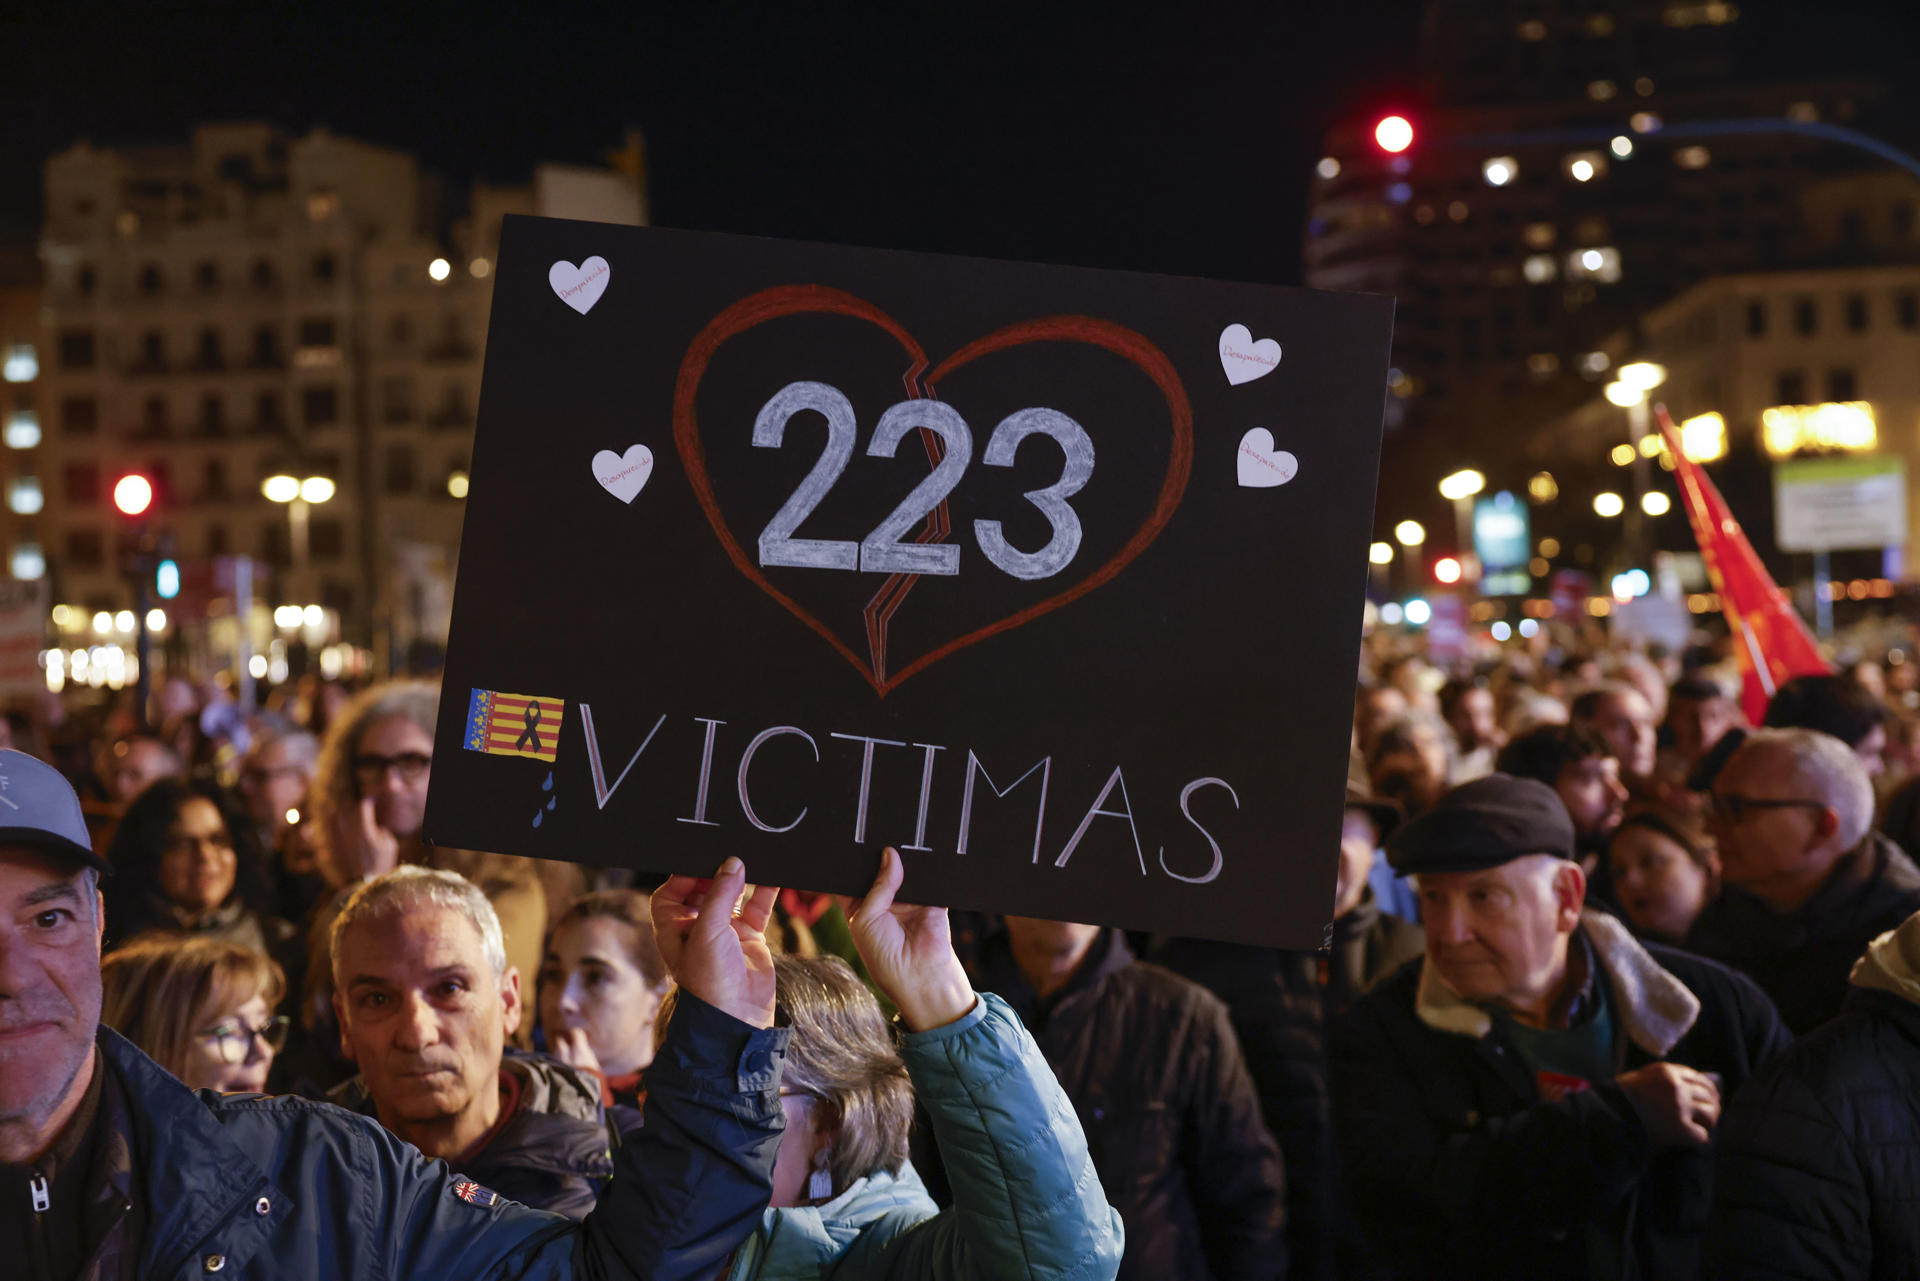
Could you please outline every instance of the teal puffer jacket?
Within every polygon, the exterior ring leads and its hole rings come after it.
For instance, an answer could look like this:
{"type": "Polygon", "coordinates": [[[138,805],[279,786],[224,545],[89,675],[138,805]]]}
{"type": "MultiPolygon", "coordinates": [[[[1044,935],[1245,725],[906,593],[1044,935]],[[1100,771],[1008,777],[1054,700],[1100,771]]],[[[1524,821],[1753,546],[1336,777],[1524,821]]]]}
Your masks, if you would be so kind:
{"type": "Polygon", "coordinates": [[[929,1114],[955,1198],[951,1209],[939,1211],[910,1163],[896,1174],[877,1170],[823,1205],[766,1210],[759,1228],[736,1253],[727,1281],[804,1281],[831,1276],[836,1281],[1111,1281],[1119,1267],[1125,1237],[1119,1215],[1106,1203],[1076,1115],[1030,1034],[1000,997],[984,994],[971,1013],[947,1027],[905,1036],[900,1050],[919,1099],[929,1114]]]}

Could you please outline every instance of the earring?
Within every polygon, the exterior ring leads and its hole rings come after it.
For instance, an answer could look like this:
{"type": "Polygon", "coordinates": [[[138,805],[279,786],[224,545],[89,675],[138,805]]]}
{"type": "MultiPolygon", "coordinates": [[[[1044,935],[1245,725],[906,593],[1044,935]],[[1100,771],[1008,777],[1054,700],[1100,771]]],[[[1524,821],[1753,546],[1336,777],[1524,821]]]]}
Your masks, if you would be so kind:
{"type": "Polygon", "coordinates": [[[811,1172],[808,1185],[808,1196],[811,1201],[825,1201],[831,1198],[833,1191],[832,1173],[823,1165],[814,1168],[811,1172]]]}

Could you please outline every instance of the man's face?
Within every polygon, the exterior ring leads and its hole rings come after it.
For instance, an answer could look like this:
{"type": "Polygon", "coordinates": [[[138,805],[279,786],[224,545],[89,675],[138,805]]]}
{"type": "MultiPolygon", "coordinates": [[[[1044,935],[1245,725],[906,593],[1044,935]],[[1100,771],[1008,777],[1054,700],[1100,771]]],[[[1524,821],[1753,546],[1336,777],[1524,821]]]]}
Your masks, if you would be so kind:
{"type": "Polygon", "coordinates": [[[433,745],[430,737],[406,717],[394,716],[374,721],[363,729],[353,757],[357,796],[374,798],[376,819],[381,827],[398,837],[409,837],[419,832],[423,823],[433,745]]]}
{"type": "Polygon", "coordinates": [[[1471,1001],[1494,1001],[1520,1006],[1537,1002],[1563,970],[1567,937],[1577,925],[1585,881],[1577,865],[1545,855],[1532,855],[1482,871],[1420,874],[1417,882],[1429,960],[1454,992],[1471,1001]]]}
{"type": "Polygon", "coordinates": [[[1062,957],[1084,954],[1093,944],[1101,932],[1100,926],[1009,916],[1005,920],[1005,925],[1017,948],[1035,954],[1062,957]]]}
{"type": "Polygon", "coordinates": [[[1405,695],[1396,687],[1383,686],[1367,691],[1363,696],[1359,707],[1358,726],[1363,744],[1369,744],[1382,728],[1407,713],[1408,705],[1405,695]]]}
{"type": "Polygon", "coordinates": [[[1451,723],[1464,751],[1473,751],[1495,742],[1499,736],[1493,695],[1490,690],[1474,688],[1464,691],[1453,705],[1451,723]]]}
{"type": "Polygon", "coordinates": [[[168,750],[160,743],[145,739],[134,739],[118,745],[115,750],[111,786],[114,799],[121,804],[128,804],[151,784],[162,778],[173,776],[178,772],[168,750]]]}
{"type": "Polygon", "coordinates": [[[1651,774],[1655,763],[1656,731],[1654,718],[1643,697],[1635,691],[1621,690],[1610,694],[1600,700],[1592,724],[1593,728],[1613,749],[1623,773],[1631,777],[1644,778],[1651,774]]]}
{"type": "Polygon", "coordinates": [[[504,1041],[518,1026],[521,1014],[519,976],[513,969],[497,979],[484,954],[479,932],[461,912],[428,904],[414,904],[359,922],[346,931],[333,964],[341,984],[334,998],[346,1054],[356,1062],[381,1117],[419,1124],[455,1117],[477,1104],[483,1093],[496,1091],[504,1041]]]}
{"type": "Polygon", "coordinates": [[[288,825],[286,814],[302,806],[310,778],[309,771],[295,760],[283,741],[277,739],[250,753],[239,777],[239,788],[254,822],[277,833],[288,825]]]}
{"type": "Polygon", "coordinates": [[[0,1161],[21,1161],[38,1155],[37,1149],[18,1147],[22,1139],[30,1142],[58,1108],[89,1061],[101,1010],[100,943],[104,917],[97,892],[91,890],[84,872],[38,852],[16,847],[0,847],[0,1161]]]}
{"type": "Polygon", "coordinates": [[[1688,763],[1697,761],[1728,731],[1742,724],[1742,715],[1733,700],[1723,697],[1706,699],[1677,699],[1670,704],[1669,722],[1672,726],[1676,748],[1688,763]]]}
{"type": "Polygon", "coordinates": [[[1767,898],[1787,898],[1794,887],[1823,876],[1842,851],[1832,847],[1833,822],[1810,781],[1799,776],[1788,753],[1749,743],[1734,753],[1714,781],[1708,827],[1718,846],[1724,881],[1767,898]],[[1787,805],[1754,805],[1754,801],[1787,801],[1808,803],[1787,805]]]}
{"type": "Polygon", "coordinates": [[[1629,793],[1619,779],[1619,762],[1611,756],[1596,756],[1575,762],[1563,768],[1554,788],[1567,810],[1579,837],[1588,842],[1608,836],[1620,825],[1629,793]]]}

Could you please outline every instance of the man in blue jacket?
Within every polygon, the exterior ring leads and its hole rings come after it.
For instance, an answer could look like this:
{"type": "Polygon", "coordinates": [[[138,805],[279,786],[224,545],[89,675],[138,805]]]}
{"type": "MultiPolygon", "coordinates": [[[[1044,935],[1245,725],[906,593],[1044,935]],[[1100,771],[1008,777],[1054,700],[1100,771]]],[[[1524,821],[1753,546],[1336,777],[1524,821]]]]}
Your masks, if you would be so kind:
{"type": "Polygon", "coordinates": [[[521,1206],[419,1154],[368,1119],[303,1099],[193,1094],[114,1032],[99,1027],[103,864],[91,853],[78,799],[56,771],[23,753],[0,750],[0,1242],[7,1243],[10,1275],[33,1279],[183,1277],[616,1278],[651,1281],[712,1276],[753,1227],[769,1199],[773,1158],[784,1121],[777,1090],[787,1033],[773,1028],[774,982],[764,931],[774,891],[759,890],[733,913],[745,885],[744,867],[730,858],[711,883],[675,877],[654,896],[660,949],[682,986],[679,1011],[649,1077],[647,1124],[619,1154],[611,1187],[584,1224],[521,1206]]]}

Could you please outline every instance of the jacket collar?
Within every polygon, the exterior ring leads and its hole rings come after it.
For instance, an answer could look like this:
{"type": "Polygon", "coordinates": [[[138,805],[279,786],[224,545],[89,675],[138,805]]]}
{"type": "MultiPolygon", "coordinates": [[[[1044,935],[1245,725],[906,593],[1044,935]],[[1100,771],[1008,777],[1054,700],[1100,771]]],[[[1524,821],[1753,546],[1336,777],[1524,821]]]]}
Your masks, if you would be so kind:
{"type": "Polygon", "coordinates": [[[770,1281],[797,1281],[828,1275],[854,1242],[876,1219],[901,1209],[918,1216],[931,1215],[937,1208],[911,1163],[904,1163],[897,1175],[882,1169],[855,1181],[837,1197],[820,1205],[765,1209],[759,1231],[744,1244],[728,1277],[770,1281]]]}
{"type": "Polygon", "coordinates": [[[247,1200],[266,1194],[277,1209],[286,1200],[254,1159],[234,1141],[200,1098],[115,1031],[101,1026],[97,1043],[110,1069],[116,1072],[126,1095],[133,1134],[133,1159],[138,1171],[134,1180],[149,1214],[141,1275],[168,1276],[178,1272],[193,1249],[247,1200]]]}
{"type": "Polygon", "coordinates": [[[1900,925],[1873,940],[1851,970],[1850,981],[1854,987],[1887,992],[1920,1007],[1920,913],[1916,913],[1900,925]]]}
{"type": "MultiPolygon", "coordinates": [[[[1700,1013],[1700,1000],[1682,983],[1661,967],[1624,926],[1606,912],[1583,910],[1580,925],[1593,957],[1609,986],[1614,1011],[1629,1039],[1644,1052],[1657,1057],[1666,1055],[1690,1029],[1700,1013]]],[[[1458,995],[1449,987],[1429,960],[1423,962],[1415,1003],[1417,1017],[1432,1029],[1480,1039],[1492,1030],[1493,1018],[1486,1010],[1458,995]]]]}

